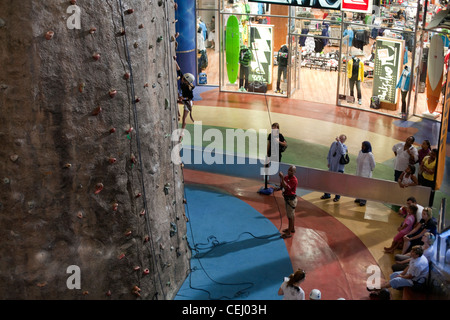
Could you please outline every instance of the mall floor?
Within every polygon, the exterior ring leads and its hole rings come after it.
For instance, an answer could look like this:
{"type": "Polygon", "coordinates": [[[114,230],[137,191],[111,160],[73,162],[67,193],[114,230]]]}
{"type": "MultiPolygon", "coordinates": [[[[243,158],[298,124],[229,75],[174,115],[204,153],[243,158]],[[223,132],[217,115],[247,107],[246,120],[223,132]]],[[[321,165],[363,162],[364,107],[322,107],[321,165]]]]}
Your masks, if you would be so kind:
{"type": "MultiPolygon", "coordinates": [[[[290,238],[283,240],[288,251],[293,269],[302,268],[308,272],[308,278],[302,286],[307,293],[313,288],[321,288],[324,299],[334,300],[340,298],[351,300],[364,300],[370,298],[366,290],[367,266],[373,264],[378,265],[382,272],[382,277],[387,278],[392,271],[393,255],[384,253],[383,248],[389,246],[403,219],[387,204],[370,201],[363,208],[355,203],[353,198],[344,197],[338,202],[320,199],[321,193],[304,189],[299,195],[295,223],[297,232],[290,238]]],[[[294,139],[306,141],[313,146],[310,150],[301,150],[299,154],[312,152],[315,146],[328,148],[338,134],[345,133],[348,137],[347,143],[350,153],[356,156],[364,139],[372,142],[376,163],[393,164],[392,144],[405,141],[408,136],[413,135],[421,138],[435,135],[435,121],[414,117],[406,121],[393,117],[355,109],[291,98],[271,96],[222,92],[216,87],[197,87],[196,99],[193,110],[194,120],[202,122],[203,126],[248,129],[270,129],[270,122],[280,122],[281,131],[287,140],[294,139]]],[[[185,185],[204,185],[219,189],[245,202],[278,227],[281,213],[282,230],[288,226],[283,207],[277,207],[283,200],[280,193],[274,193],[274,197],[267,197],[256,192],[263,182],[247,180],[236,177],[184,169],[185,185]]],[[[402,299],[402,291],[392,290],[392,299],[402,299]]],[[[301,164],[301,155],[298,159],[285,157],[295,164],[301,164]]],[[[287,149],[286,154],[294,151],[287,149]]],[[[318,163],[326,159],[317,159],[318,163]]]]}

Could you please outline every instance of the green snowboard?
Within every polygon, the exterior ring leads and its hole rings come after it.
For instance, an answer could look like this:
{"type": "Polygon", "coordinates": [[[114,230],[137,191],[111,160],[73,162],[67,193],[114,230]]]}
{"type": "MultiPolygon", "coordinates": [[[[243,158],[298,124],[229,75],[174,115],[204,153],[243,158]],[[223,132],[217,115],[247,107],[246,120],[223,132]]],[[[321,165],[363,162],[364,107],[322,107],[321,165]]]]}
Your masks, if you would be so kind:
{"type": "Polygon", "coordinates": [[[226,64],[228,79],[231,84],[235,83],[237,79],[238,75],[239,65],[240,41],[239,22],[236,16],[232,15],[228,19],[226,27],[226,64]]]}

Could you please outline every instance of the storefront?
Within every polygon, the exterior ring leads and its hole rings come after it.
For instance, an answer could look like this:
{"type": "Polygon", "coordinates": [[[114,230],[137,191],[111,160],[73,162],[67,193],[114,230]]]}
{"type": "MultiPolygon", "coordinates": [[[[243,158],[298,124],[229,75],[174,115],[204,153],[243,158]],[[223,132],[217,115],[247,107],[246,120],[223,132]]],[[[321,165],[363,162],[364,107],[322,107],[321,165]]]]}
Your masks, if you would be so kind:
{"type": "MultiPolygon", "coordinates": [[[[391,1],[374,1],[370,14],[324,8],[322,1],[314,2],[319,8],[277,4],[293,1],[269,1],[265,3],[240,0],[196,0],[197,32],[197,68],[198,84],[218,86],[221,91],[274,95],[367,110],[406,119],[413,115],[441,121],[443,94],[436,94],[447,76],[444,67],[441,79],[435,80],[433,97],[427,78],[428,60],[431,40],[434,35],[440,35],[443,43],[442,58],[447,55],[450,35],[445,31],[423,31],[423,22],[429,23],[433,17],[441,8],[441,4],[427,4],[426,8],[416,0],[395,2],[391,1]],[[244,63],[239,63],[239,56],[247,47],[251,53],[251,59],[247,55],[248,67],[243,67],[244,63]],[[430,99],[438,100],[430,106],[430,99]]],[[[336,7],[337,1],[324,1],[330,7],[336,7]]]]}

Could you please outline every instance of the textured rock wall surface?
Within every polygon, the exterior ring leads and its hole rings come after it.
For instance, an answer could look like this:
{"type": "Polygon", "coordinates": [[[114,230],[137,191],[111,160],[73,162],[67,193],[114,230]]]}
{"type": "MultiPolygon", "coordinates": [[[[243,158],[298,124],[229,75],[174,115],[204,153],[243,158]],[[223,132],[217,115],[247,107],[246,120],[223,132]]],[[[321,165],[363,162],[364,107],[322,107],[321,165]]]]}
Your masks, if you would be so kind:
{"type": "Polygon", "coordinates": [[[77,0],[75,8],[69,0],[1,0],[0,5],[0,197],[0,299],[172,299],[186,277],[189,266],[190,253],[186,238],[186,220],[184,214],[182,168],[170,162],[174,143],[169,135],[177,128],[177,95],[176,72],[173,57],[175,53],[175,10],[173,0],[77,0]],[[79,271],[68,266],[79,266],[79,271]]]}

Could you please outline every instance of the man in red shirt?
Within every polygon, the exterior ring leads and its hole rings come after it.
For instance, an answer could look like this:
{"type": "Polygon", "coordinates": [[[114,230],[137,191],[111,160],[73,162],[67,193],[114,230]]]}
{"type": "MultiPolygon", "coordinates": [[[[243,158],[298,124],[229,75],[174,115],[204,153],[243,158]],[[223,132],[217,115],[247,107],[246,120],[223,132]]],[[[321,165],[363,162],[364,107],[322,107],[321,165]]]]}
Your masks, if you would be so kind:
{"type": "Polygon", "coordinates": [[[283,239],[290,238],[295,231],[294,221],[295,217],[295,210],[297,203],[296,188],[297,190],[298,181],[295,175],[296,171],[296,167],[292,165],[288,170],[288,175],[284,176],[282,172],[279,172],[281,188],[283,189],[283,196],[285,200],[286,213],[289,223],[288,228],[282,231],[285,233],[281,236],[283,239]]]}

